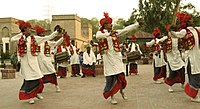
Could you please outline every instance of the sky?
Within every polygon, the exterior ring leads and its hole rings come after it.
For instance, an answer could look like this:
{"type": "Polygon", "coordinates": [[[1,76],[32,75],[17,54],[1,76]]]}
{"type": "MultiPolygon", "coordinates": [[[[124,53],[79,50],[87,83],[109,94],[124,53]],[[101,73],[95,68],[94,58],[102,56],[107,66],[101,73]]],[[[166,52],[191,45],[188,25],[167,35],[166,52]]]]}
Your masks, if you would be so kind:
{"type": "MultiPolygon", "coordinates": [[[[12,17],[23,20],[38,19],[40,20],[45,19],[51,19],[51,15],[68,14],[76,14],[80,17],[89,18],[89,19],[95,17],[99,19],[103,18],[103,12],[108,12],[111,18],[122,18],[126,20],[130,17],[133,8],[138,8],[138,1],[140,0],[2,0],[0,6],[0,18],[8,17],[12,17]]],[[[199,0],[182,0],[182,4],[183,2],[185,4],[189,2],[196,6],[198,12],[199,11],[200,13],[200,2],[197,1],[199,0]]]]}

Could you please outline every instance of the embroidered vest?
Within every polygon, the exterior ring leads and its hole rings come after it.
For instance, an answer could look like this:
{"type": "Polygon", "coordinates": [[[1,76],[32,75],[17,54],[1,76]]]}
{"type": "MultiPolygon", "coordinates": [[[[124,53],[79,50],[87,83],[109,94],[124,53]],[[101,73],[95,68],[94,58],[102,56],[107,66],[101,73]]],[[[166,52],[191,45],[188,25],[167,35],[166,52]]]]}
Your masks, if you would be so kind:
{"type": "Polygon", "coordinates": [[[40,51],[40,47],[36,41],[34,37],[35,36],[31,36],[31,54],[34,56],[38,56],[38,55],[40,51]]]}
{"type": "Polygon", "coordinates": [[[18,50],[18,52],[20,57],[21,57],[25,56],[23,55],[27,53],[27,47],[26,42],[28,41],[25,40],[23,36],[19,39],[18,50]]]}
{"type": "MultiPolygon", "coordinates": [[[[108,42],[106,38],[103,38],[99,40],[99,44],[98,45],[100,53],[101,54],[103,54],[107,52],[109,48],[108,46],[108,42]]],[[[112,35],[114,36],[110,36],[112,37],[113,47],[116,52],[120,52],[119,40],[116,34],[112,35]]]]}
{"type": "MultiPolygon", "coordinates": [[[[151,47],[147,47],[146,46],[145,44],[145,48],[147,48],[148,51],[151,52],[160,51],[160,47],[157,43],[156,45],[156,40],[155,42],[151,47]]],[[[153,40],[155,40],[154,38],[153,40]]]]}
{"type": "Polygon", "coordinates": [[[196,27],[195,29],[197,32],[198,33],[199,45],[200,47],[200,33],[196,27]]]}
{"type": "Polygon", "coordinates": [[[172,41],[171,37],[169,37],[162,43],[163,51],[165,53],[173,51],[172,50],[172,41]]]}
{"type": "MultiPolygon", "coordinates": [[[[24,39],[23,35],[19,40],[18,48],[19,56],[21,57],[25,56],[23,55],[27,53],[27,47],[26,42],[28,42],[24,39]]],[[[37,56],[40,51],[40,46],[38,46],[37,42],[35,40],[34,36],[31,36],[31,47],[30,45],[31,49],[31,53],[33,56],[37,56]]]]}
{"type": "Polygon", "coordinates": [[[178,43],[178,49],[181,50],[186,49],[184,50],[189,50],[193,48],[195,44],[195,41],[193,33],[188,29],[186,29],[186,36],[183,38],[179,38],[178,43]]]}
{"type": "Polygon", "coordinates": [[[47,40],[44,45],[44,54],[46,57],[50,57],[51,56],[50,53],[50,48],[52,47],[49,46],[47,40]]]}

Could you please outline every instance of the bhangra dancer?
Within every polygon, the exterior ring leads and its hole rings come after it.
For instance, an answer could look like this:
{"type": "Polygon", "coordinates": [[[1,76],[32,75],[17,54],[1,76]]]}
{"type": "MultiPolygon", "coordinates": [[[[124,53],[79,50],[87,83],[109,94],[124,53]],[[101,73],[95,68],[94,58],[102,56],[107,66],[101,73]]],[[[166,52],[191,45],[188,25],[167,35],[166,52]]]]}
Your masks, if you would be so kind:
{"type": "MultiPolygon", "coordinates": [[[[63,42],[63,37],[61,38],[57,41],[56,42],[54,41],[47,41],[43,43],[40,44],[40,52],[38,58],[40,69],[42,72],[44,76],[42,79],[43,79],[43,83],[51,83],[55,85],[56,91],[56,92],[60,92],[60,88],[59,88],[57,80],[56,71],[53,64],[52,65],[51,51],[50,51],[52,47],[53,47],[53,48],[57,46],[61,43],[63,42]]],[[[35,30],[37,35],[42,37],[46,36],[44,34],[45,31],[46,30],[38,25],[35,25],[34,30],[35,30]]]]}
{"type": "Polygon", "coordinates": [[[200,42],[200,27],[194,27],[194,24],[191,15],[184,13],[180,12],[176,14],[177,19],[178,17],[179,29],[180,29],[179,32],[177,32],[171,31],[172,37],[176,37],[180,38],[181,47],[187,51],[188,51],[186,61],[186,65],[188,77],[188,81],[189,80],[184,89],[185,93],[190,97],[191,97],[191,101],[197,102],[200,103],[200,99],[197,95],[200,87],[200,50],[199,46],[200,42]]]}
{"type": "MultiPolygon", "coordinates": [[[[127,98],[124,92],[124,90],[127,84],[124,72],[125,72],[124,67],[122,60],[122,56],[120,52],[120,49],[118,37],[129,32],[130,31],[139,27],[139,23],[138,23],[128,26],[121,30],[112,30],[112,18],[109,17],[108,13],[104,13],[105,18],[102,18],[100,21],[101,28],[100,29],[96,34],[96,37],[99,41],[99,48],[101,53],[103,57],[104,70],[104,74],[106,78],[106,83],[103,94],[105,99],[111,97],[111,103],[113,104],[117,104],[117,102],[114,96],[119,90],[124,100],[125,99],[126,101],[127,98]]],[[[141,25],[143,23],[141,22],[140,22],[141,25]]]]}
{"type": "Polygon", "coordinates": [[[164,55],[164,53],[161,47],[162,46],[158,44],[158,43],[160,39],[161,37],[162,39],[161,33],[158,27],[157,26],[154,30],[153,35],[153,40],[149,41],[151,42],[146,42],[146,46],[149,47],[150,47],[150,48],[153,52],[153,59],[154,75],[153,80],[154,80],[156,84],[160,84],[163,82],[158,80],[162,78],[165,79],[166,77],[166,66],[167,64],[164,58],[165,58],[164,55]]]}
{"type": "MultiPolygon", "coordinates": [[[[185,79],[185,64],[182,58],[179,48],[178,43],[179,45],[178,40],[178,38],[176,38],[172,37],[168,34],[168,36],[164,36],[164,37],[160,39],[158,43],[161,44],[163,49],[164,53],[166,53],[168,65],[169,71],[169,76],[165,79],[165,83],[170,86],[169,87],[168,91],[170,92],[173,92],[172,86],[177,83],[181,83],[181,87],[183,88],[184,87],[185,79]]],[[[167,32],[168,32],[168,28],[167,27],[167,32]]]]}
{"type": "Polygon", "coordinates": [[[38,45],[55,37],[61,32],[61,28],[57,28],[56,31],[51,34],[51,35],[43,37],[37,36],[31,34],[31,27],[30,23],[19,20],[18,22],[21,33],[17,34],[17,35],[12,37],[11,40],[13,42],[17,42],[18,46],[18,52],[20,57],[21,69],[21,73],[24,80],[21,88],[19,94],[19,99],[22,100],[29,100],[29,103],[32,104],[34,103],[34,99],[32,98],[36,97],[40,99],[43,99],[43,97],[39,94],[42,93],[44,87],[42,79],[43,75],[39,67],[38,60],[38,58],[37,57],[40,50],[38,45]]]}

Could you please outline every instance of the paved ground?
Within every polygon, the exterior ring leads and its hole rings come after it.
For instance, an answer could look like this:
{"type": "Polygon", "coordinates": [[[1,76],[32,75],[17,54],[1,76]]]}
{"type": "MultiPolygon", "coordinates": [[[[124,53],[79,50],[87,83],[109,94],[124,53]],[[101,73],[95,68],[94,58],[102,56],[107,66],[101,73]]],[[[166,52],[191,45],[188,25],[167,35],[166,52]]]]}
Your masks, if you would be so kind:
{"type": "Polygon", "coordinates": [[[57,94],[53,85],[49,84],[45,84],[45,89],[43,93],[44,99],[40,100],[35,99],[35,104],[29,104],[25,101],[18,101],[18,92],[20,87],[22,83],[22,78],[17,74],[17,79],[0,79],[0,109],[200,109],[200,104],[192,102],[189,99],[185,94],[179,84],[174,86],[175,92],[170,94],[167,90],[169,88],[164,84],[154,84],[152,80],[153,70],[151,65],[139,65],[139,75],[128,76],[127,78],[128,84],[126,89],[126,93],[129,99],[126,101],[122,99],[120,94],[118,93],[116,96],[118,103],[117,105],[110,105],[109,99],[105,100],[102,95],[103,90],[105,81],[104,76],[98,76],[94,78],[92,77],[88,77],[83,79],[79,77],[69,77],[62,79],[58,79],[62,92],[57,94]]]}

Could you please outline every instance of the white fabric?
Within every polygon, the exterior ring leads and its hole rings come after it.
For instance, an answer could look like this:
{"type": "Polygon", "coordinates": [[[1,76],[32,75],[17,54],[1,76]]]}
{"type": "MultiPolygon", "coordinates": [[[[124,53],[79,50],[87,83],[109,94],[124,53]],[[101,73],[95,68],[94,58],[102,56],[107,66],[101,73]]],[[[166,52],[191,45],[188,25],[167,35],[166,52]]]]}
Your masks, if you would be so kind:
{"type": "Polygon", "coordinates": [[[79,64],[80,64],[79,57],[76,51],[76,47],[72,45],[71,45],[73,49],[74,53],[70,58],[70,65],[79,64]]]}
{"type": "MultiPolygon", "coordinates": [[[[22,75],[25,80],[34,80],[39,79],[43,77],[43,75],[39,67],[38,61],[38,57],[37,56],[33,56],[31,53],[30,44],[31,46],[31,38],[30,36],[26,38],[27,42],[26,45],[27,43],[27,53],[23,56],[25,57],[20,57],[21,65],[21,71],[22,75]]],[[[38,44],[42,43],[51,39],[55,37],[56,35],[57,37],[58,32],[56,31],[55,33],[54,31],[51,35],[43,37],[38,36],[34,36],[36,41],[37,41],[38,44]]],[[[12,37],[11,40],[12,41],[16,41],[18,43],[20,38],[22,37],[22,33],[21,33],[17,35],[12,37]]],[[[25,38],[24,34],[23,37],[25,38]]]]}
{"type": "Polygon", "coordinates": [[[98,53],[97,56],[97,60],[101,60],[102,58],[100,53],[98,53]]]}
{"type": "MultiPolygon", "coordinates": [[[[188,59],[190,60],[191,66],[191,73],[194,74],[200,74],[200,54],[199,41],[198,34],[196,30],[192,27],[187,27],[187,29],[189,29],[192,33],[194,36],[195,42],[195,46],[192,48],[194,49],[188,50],[187,56],[188,54],[186,61],[186,67],[188,63],[188,59]]],[[[184,29],[179,32],[173,32],[171,33],[177,37],[182,38],[186,36],[186,30],[184,29]]],[[[198,29],[198,31],[200,31],[200,27],[194,27],[198,29]]]]}
{"type": "Polygon", "coordinates": [[[132,47],[131,44],[127,45],[130,47],[131,46],[131,48],[130,52],[136,51],[136,49],[135,49],[137,45],[137,49],[140,53],[141,55],[142,53],[140,49],[139,44],[137,44],[133,42],[132,43],[132,47]]]}
{"type": "Polygon", "coordinates": [[[89,55],[86,50],[83,54],[83,64],[85,64],[88,65],[86,64],[93,65],[91,64],[96,63],[96,58],[93,51],[91,50],[89,55]]]}
{"type": "MultiPolygon", "coordinates": [[[[164,59],[164,53],[162,49],[159,54],[157,51],[153,52],[153,58],[154,60],[152,64],[155,64],[155,67],[161,67],[166,65],[167,64],[165,60],[164,59]]],[[[146,46],[150,47],[155,43],[159,44],[157,43],[161,40],[157,38],[150,41],[151,42],[146,42],[146,46]]]]}
{"type": "MultiPolygon", "coordinates": [[[[122,61],[122,57],[121,52],[117,52],[113,49],[113,45],[112,38],[110,35],[110,31],[109,33],[108,31],[104,29],[105,34],[100,31],[99,30],[96,34],[96,38],[98,39],[102,38],[106,38],[108,42],[108,47],[109,47],[108,51],[104,54],[103,55],[104,70],[104,74],[105,76],[109,76],[119,74],[123,72],[125,72],[124,65],[122,61]]],[[[117,30],[117,35],[120,36],[127,33],[132,30],[138,28],[139,24],[137,23],[135,24],[131,24],[133,25],[128,26],[121,30],[117,30]]]]}
{"type": "MultiPolygon", "coordinates": [[[[40,45],[40,49],[41,51],[38,57],[39,65],[41,70],[44,75],[48,75],[49,74],[55,73],[56,71],[53,64],[52,63],[51,55],[50,53],[50,57],[45,56],[44,52],[45,46],[44,48],[45,44],[46,43],[41,43],[40,45]]],[[[59,40],[55,42],[56,41],[48,41],[48,45],[52,48],[54,48],[54,47],[59,45],[63,42],[63,38],[60,38],[59,40]]]]}
{"type": "MultiPolygon", "coordinates": [[[[170,67],[172,70],[173,71],[174,71],[181,69],[184,65],[185,67],[185,64],[182,58],[181,57],[180,51],[178,49],[178,38],[175,38],[171,37],[172,41],[172,52],[168,52],[166,53],[167,59],[167,60],[169,63],[170,67]]],[[[163,39],[167,40],[167,36],[164,37],[160,39],[163,39]]]]}
{"type": "MultiPolygon", "coordinates": [[[[131,42],[128,46],[128,48],[131,48],[130,52],[136,51],[136,46],[137,48],[137,49],[140,53],[142,56],[142,53],[140,49],[139,44],[137,44],[133,42],[131,42]],[[132,43],[132,44],[131,45],[131,43],[132,43]]],[[[131,63],[136,63],[137,65],[137,61],[131,61],[133,62],[129,62],[129,66],[131,63]]]]}

